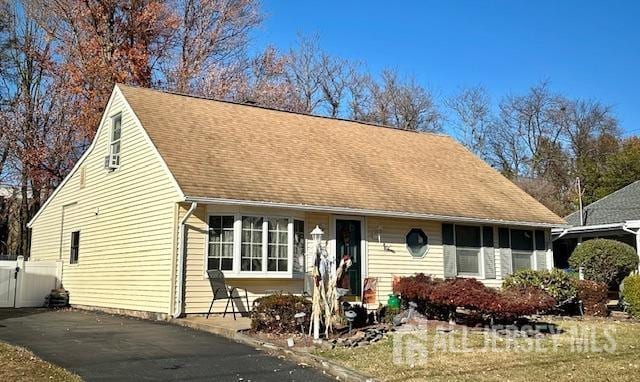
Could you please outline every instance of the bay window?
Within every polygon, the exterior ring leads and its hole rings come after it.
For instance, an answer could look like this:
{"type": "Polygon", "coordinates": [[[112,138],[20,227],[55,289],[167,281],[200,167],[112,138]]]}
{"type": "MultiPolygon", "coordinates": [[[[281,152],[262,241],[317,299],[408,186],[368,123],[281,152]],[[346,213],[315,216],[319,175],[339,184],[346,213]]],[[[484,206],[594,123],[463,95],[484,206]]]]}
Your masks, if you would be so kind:
{"type": "Polygon", "coordinates": [[[303,273],[305,268],[305,253],[306,249],[304,221],[286,217],[258,216],[233,214],[227,215],[209,215],[208,220],[209,228],[206,270],[217,269],[227,272],[229,276],[244,277],[261,277],[260,275],[275,277],[290,277],[294,275],[303,273]]]}

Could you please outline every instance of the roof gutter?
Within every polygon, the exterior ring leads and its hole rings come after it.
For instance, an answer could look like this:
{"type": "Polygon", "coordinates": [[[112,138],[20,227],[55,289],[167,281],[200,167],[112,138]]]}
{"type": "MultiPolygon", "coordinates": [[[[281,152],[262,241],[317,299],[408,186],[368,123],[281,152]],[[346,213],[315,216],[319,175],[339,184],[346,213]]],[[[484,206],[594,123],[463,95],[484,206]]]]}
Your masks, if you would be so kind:
{"type": "Polygon", "coordinates": [[[189,209],[179,222],[179,241],[177,259],[178,264],[176,282],[176,304],[173,316],[175,318],[182,316],[182,309],[184,297],[184,268],[185,262],[186,234],[186,222],[196,209],[198,204],[197,202],[192,202],[189,209]]]}
{"type": "MultiPolygon", "coordinates": [[[[636,239],[636,252],[639,258],[640,256],[640,225],[635,231],[629,228],[629,226],[628,222],[623,225],[622,229],[627,232],[635,235],[636,239]]],[[[636,220],[633,222],[630,223],[635,227],[637,224],[636,220]]],[[[640,261],[638,267],[637,271],[639,271],[640,273],[640,261]]]]}
{"type": "Polygon", "coordinates": [[[560,227],[566,227],[566,225],[549,223],[501,220],[451,216],[432,214],[378,210],[364,209],[345,207],[324,206],[258,201],[236,199],[216,198],[185,196],[185,201],[190,202],[195,202],[207,204],[220,204],[259,207],[281,208],[294,209],[312,212],[318,212],[354,215],[379,216],[402,218],[411,218],[425,220],[431,220],[453,222],[461,222],[485,224],[494,224],[533,227],[541,227],[545,228],[560,227]]]}
{"type": "Polygon", "coordinates": [[[576,226],[563,229],[552,229],[552,233],[556,234],[560,231],[560,236],[564,236],[565,234],[572,233],[580,233],[593,231],[622,229],[625,223],[608,223],[610,224],[605,224],[585,226],[576,226]]]}

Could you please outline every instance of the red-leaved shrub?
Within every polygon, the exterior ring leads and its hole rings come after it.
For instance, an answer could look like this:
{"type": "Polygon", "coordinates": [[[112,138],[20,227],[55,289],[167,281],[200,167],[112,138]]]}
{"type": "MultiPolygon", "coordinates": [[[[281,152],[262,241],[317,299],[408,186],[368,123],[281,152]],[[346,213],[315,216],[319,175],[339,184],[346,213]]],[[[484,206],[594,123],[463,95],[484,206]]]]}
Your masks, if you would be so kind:
{"type": "Polygon", "coordinates": [[[497,298],[491,310],[493,315],[505,318],[512,318],[539,313],[552,309],[556,305],[556,300],[547,293],[541,289],[536,287],[527,287],[523,288],[512,288],[502,291],[497,294],[497,298]]]}
{"type": "Polygon", "coordinates": [[[404,300],[421,300],[430,301],[430,297],[434,287],[439,284],[442,280],[435,279],[423,273],[419,273],[414,276],[406,277],[400,277],[396,282],[394,286],[394,293],[401,295],[404,300]]]}
{"type": "Polygon", "coordinates": [[[514,318],[546,311],[554,307],[556,303],[555,299],[539,288],[532,287],[524,288],[514,288],[504,291],[500,291],[486,286],[476,279],[468,278],[461,278],[442,280],[433,278],[423,274],[418,274],[414,276],[401,278],[396,284],[394,291],[401,295],[405,302],[412,301],[416,302],[419,308],[430,315],[442,318],[455,312],[456,308],[464,308],[475,312],[492,316],[498,318],[514,318]]]}
{"type": "Polygon", "coordinates": [[[406,277],[401,277],[397,279],[394,285],[394,292],[402,296],[402,300],[406,304],[410,301],[415,302],[418,306],[418,310],[425,313],[427,316],[441,318],[448,318],[449,309],[444,305],[434,303],[431,296],[435,288],[442,283],[442,279],[435,279],[423,273],[419,273],[414,276],[406,277]]]}
{"type": "Polygon", "coordinates": [[[606,284],[587,280],[579,280],[577,286],[577,297],[582,303],[585,315],[597,316],[604,317],[608,315],[608,310],[606,306],[608,301],[608,287],[606,284]]]}
{"type": "Polygon", "coordinates": [[[438,305],[443,305],[454,309],[458,307],[475,310],[484,313],[490,311],[496,298],[496,290],[487,287],[478,280],[470,278],[458,278],[454,279],[449,279],[442,281],[435,286],[431,294],[431,302],[438,305]]]}

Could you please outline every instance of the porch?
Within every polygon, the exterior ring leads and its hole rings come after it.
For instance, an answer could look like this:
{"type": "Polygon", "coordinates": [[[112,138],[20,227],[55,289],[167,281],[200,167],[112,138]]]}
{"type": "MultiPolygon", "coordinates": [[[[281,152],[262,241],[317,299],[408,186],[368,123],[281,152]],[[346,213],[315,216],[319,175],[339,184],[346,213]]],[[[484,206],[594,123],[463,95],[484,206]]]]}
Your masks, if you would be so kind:
{"type": "MultiPolygon", "coordinates": [[[[366,219],[361,216],[348,216],[309,212],[292,209],[206,204],[199,203],[185,221],[184,300],[183,311],[189,318],[189,324],[215,326],[212,322],[213,316],[207,321],[202,317],[192,317],[207,313],[213,296],[207,273],[208,269],[219,269],[224,273],[226,284],[238,288],[243,298],[235,301],[235,310],[247,316],[256,298],[275,293],[310,294],[312,289],[309,276],[316,247],[311,235],[312,228],[319,226],[324,232],[323,241],[327,244],[330,255],[349,255],[353,263],[344,286],[349,292],[348,300],[353,302],[361,299],[362,287],[367,270],[367,232],[366,219]],[[248,305],[243,295],[246,289],[248,297],[248,305]]],[[[226,300],[215,300],[211,312],[217,314],[225,310],[226,300]]],[[[184,204],[179,215],[184,218],[188,211],[189,205],[184,204]]],[[[233,311],[229,305],[226,320],[233,311]]]]}
{"type": "Polygon", "coordinates": [[[249,330],[251,327],[251,319],[246,316],[239,316],[234,320],[232,315],[227,314],[224,318],[222,314],[213,314],[206,318],[200,315],[189,315],[183,318],[175,319],[174,318],[173,323],[183,326],[223,336],[230,338],[234,337],[236,333],[240,333],[249,330]]]}
{"type": "Polygon", "coordinates": [[[640,258],[640,224],[615,223],[611,224],[572,227],[567,229],[555,229],[552,231],[553,237],[553,248],[554,264],[559,268],[564,269],[569,268],[568,259],[578,245],[585,241],[597,238],[615,240],[629,245],[634,248],[640,258]]]}

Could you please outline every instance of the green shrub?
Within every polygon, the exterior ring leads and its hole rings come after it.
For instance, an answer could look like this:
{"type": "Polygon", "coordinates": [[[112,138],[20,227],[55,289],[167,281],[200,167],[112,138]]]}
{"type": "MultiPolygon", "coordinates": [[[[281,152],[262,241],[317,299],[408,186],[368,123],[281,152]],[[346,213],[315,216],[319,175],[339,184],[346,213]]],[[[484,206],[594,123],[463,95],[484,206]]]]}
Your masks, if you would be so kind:
{"type": "Polygon", "coordinates": [[[604,317],[608,315],[608,310],[606,306],[608,299],[608,287],[606,284],[588,280],[580,280],[577,284],[577,297],[582,303],[585,315],[604,317]]]}
{"type": "Polygon", "coordinates": [[[623,289],[622,293],[623,297],[623,301],[628,304],[627,310],[634,318],[640,319],[640,275],[631,275],[624,279],[623,289]]]}
{"type": "Polygon", "coordinates": [[[515,288],[528,288],[533,287],[542,289],[559,303],[570,300],[576,297],[576,292],[575,282],[568,273],[558,269],[550,270],[520,270],[508,276],[503,283],[503,289],[507,290],[515,288]]]}
{"type": "Polygon", "coordinates": [[[624,243],[618,241],[606,239],[592,239],[584,242],[576,247],[569,259],[570,266],[575,269],[582,267],[585,279],[603,283],[610,287],[616,287],[627,275],[638,267],[638,257],[634,249],[630,246],[624,243]]]}
{"type": "Polygon", "coordinates": [[[277,333],[291,333],[300,331],[300,327],[295,318],[295,314],[302,312],[306,313],[304,326],[308,328],[311,312],[312,303],[303,297],[286,294],[275,294],[262,297],[255,300],[255,306],[251,313],[251,317],[252,321],[251,325],[253,330],[277,333]]]}

